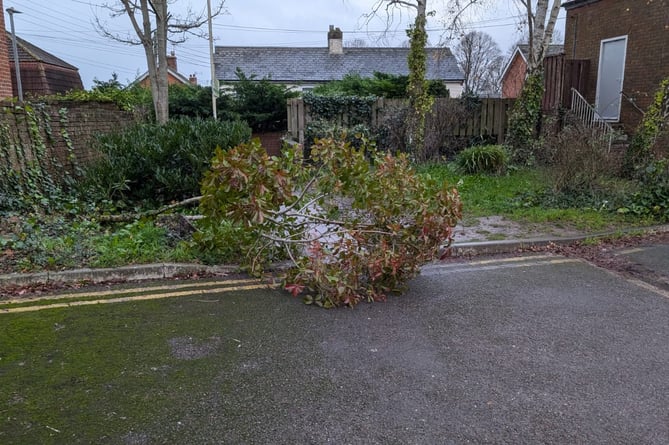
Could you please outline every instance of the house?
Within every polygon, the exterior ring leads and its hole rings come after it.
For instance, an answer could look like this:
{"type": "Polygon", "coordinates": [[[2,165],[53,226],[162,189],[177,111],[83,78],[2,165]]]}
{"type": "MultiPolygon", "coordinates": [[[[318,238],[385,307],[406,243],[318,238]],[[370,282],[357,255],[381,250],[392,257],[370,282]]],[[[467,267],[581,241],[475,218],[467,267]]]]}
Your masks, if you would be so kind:
{"type": "Polygon", "coordinates": [[[669,76],[669,0],[570,0],[562,4],[566,11],[565,44],[567,59],[584,59],[590,61],[585,85],[580,92],[590,104],[594,104],[600,119],[621,125],[625,131],[632,132],[638,125],[662,79],[669,76]]]}
{"type": "MultiPolygon", "coordinates": [[[[177,58],[173,50],[167,57],[168,73],[167,72],[168,80],[168,85],[173,85],[177,84],[184,85],[198,85],[197,77],[193,74],[187,77],[177,71],[177,58]]],[[[131,86],[138,85],[145,88],[150,88],[150,80],[148,70],[129,85],[131,86]]]]}
{"type": "MultiPolygon", "coordinates": [[[[525,44],[521,44],[516,46],[502,72],[501,81],[502,98],[518,98],[525,82],[527,70],[527,62],[529,55],[529,45],[525,44]]],[[[546,58],[559,55],[563,53],[564,49],[564,45],[549,45],[546,54],[546,58]]]]}
{"type": "MultiPolygon", "coordinates": [[[[22,89],[26,96],[40,96],[56,94],[78,89],[83,89],[83,84],[77,68],[61,59],[21,38],[16,37],[22,89]]],[[[7,31],[5,42],[8,49],[8,55],[12,85],[13,97],[18,95],[15,66],[14,54],[12,50],[12,36],[7,31]]]]}
{"type": "MultiPolygon", "coordinates": [[[[248,76],[254,75],[260,78],[270,78],[273,82],[286,85],[296,90],[305,91],[327,82],[341,79],[348,74],[358,74],[362,77],[372,77],[375,72],[394,75],[409,75],[407,62],[408,48],[343,47],[343,32],[331,25],[328,34],[328,47],[248,47],[216,46],[214,60],[216,79],[222,83],[233,83],[238,80],[236,73],[238,68],[248,76]]],[[[464,76],[449,48],[427,48],[427,80],[442,80],[453,98],[459,96],[462,92],[464,76]]]]}

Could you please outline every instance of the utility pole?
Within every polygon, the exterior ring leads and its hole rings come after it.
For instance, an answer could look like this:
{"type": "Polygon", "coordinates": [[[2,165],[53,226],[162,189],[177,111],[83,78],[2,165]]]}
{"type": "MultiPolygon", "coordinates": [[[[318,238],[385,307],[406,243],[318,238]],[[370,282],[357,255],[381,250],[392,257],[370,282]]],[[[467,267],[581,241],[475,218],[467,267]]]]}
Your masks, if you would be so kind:
{"type": "Polygon", "coordinates": [[[22,12],[17,10],[12,7],[5,9],[9,13],[12,37],[13,54],[15,67],[16,79],[18,98],[20,102],[23,102],[23,97],[22,84],[20,70],[20,63],[19,58],[14,24],[13,15],[15,14],[19,14],[22,12]]]}
{"type": "Polygon", "coordinates": [[[217,117],[217,98],[219,94],[219,89],[218,82],[215,75],[214,56],[213,29],[212,23],[211,4],[211,0],[207,0],[208,22],[209,45],[210,57],[211,78],[212,98],[212,109],[213,117],[216,121],[217,117]]]}

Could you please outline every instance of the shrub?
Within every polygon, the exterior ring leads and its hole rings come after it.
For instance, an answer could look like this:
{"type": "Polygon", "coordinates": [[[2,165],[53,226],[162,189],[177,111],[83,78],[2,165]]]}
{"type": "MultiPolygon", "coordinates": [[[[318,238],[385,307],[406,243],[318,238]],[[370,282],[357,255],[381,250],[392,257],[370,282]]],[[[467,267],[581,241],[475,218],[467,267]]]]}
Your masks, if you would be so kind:
{"type": "Polygon", "coordinates": [[[256,132],[285,130],[287,125],[286,99],[293,97],[297,97],[298,93],[291,91],[285,86],[272,83],[270,78],[257,79],[254,75],[247,76],[238,68],[237,73],[238,80],[233,87],[232,105],[235,112],[256,132]]]}
{"type": "MultiPolygon", "coordinates": [[[[335,96],[339,95],[348,96],[372,96],[390,98],[407,98],[408,76],[402,75],[395,75],[375,72],[371,78],[363,78],[359,74],[355,73],[345,75],[341,80],[334,80],[318,86],[313,90],[314,94],[328,96],[335,96]]],[[[428,81],[428,91],[431,96],[436,97],[449,97],[449,91],[442,82],[436,80],[428,81]]]]}
{"type": "Polygon", "coordinates": [[[361,147],[363,139],[368,140],[372,139],[372,132],[366,125],[362,124],[355,125],[351,127],[347,127],[341,126],[326,120],[315,120],[307,124],[305,131],[305,157],[309,157],[310,147],[319,139],[334,138],[343,139],[357,148],[361,147]]]}
{"type": "Polygon", "coordinates": [[[624,170],[628,176],[633,177],[639,173],[643,174],[647,166],[651,165],[657,158],[669,156],[669,78],[665,78],[661,83],[655,94],[654,99],[644,116],[632,139],[624,160],[624,170]]]}
{"type": "Polygon", "coordinates": [[[600,187],[603,179],[611,176],[617,171],[608,149],[608,140],[600,135],[595,129],[589,128],[578,122],[572,122],[553,138],[549,138],[546,142],[550,179],[554,193],[592,195],[596,193],[600,187]]]}
{"type": "Polygon", "coordinates": [[[622,213],[632,213],[639,216],[650,217],[662,221],[669,221],[669,159],[662,159],[648,164],[644,170],[640,182],[638,191],[632,195],[627,206],[618,210],[622,213]]]}
{"type": "MultiPolygon", "coordinates": [[[[435,100],[431,112],[427,115],[424,150],[429,159],[435,159],[441,157],[449,158],[467,146],[477,142],[471,138],[454,136],[459,126],[477,112],[481,104],[477,101],[475,102],[470,99],[455,99],[446,98],[435,100]]],[[[407,103],[398,105],[386,106],[375,130],[376,135],[375,139],[379,147],[392,153],[398,153],[407,151],[408,133],[408,115],[410,111],[407,103]]]]}
{"type": "Polygon", "coordinates": [[[203,180],[201,210],[208,224],[214,226],[228,222],[245,229],[247,236],[241,240],[245,266],[256,273],[277,257],[289,258],[292,265],[285,278],[285,287],[295,296],[307,291],[305,302],[327,306],[353,305],[363,300],[382,301],[388,293],[399,290],[406,281],[418,273],[421,265],[435,258],[441,247],[451,242],[452,230],[462,213],[457,191],[442,183],[440,187],[428,177],[417,176],[405,156],[396,157],[374,153],[373,165],[366,156],[366,146],[358,150],[342,140],[320,140],[312,149],[313,163],[301,165],[297,151],[291,148],[285,150],[280,158],[270,158],[257,142],[241,145],[227,152],[218,149],[211,168],[203,180]]]}
{"type": "Polygon", "coordinates": [[[483,146],[476,146],[468,148],[460,152],[456,157],[456,163],[463,173],[468,174],[478,174],[482,173],[491,174],[501,174],[506,170],[509,158],[509,156],[505,148],[499,145],[485,145],[483,146]]]}
{"type": "MultiPolygon", "coordinates": [[[[168,87],[169,114],[171,118],[176,118],[182,116],[196,118],[208,118],[212,116],[212,98],[211,87],[205,87],[194,85],[185,85],[175,84],[168,87]]],[[[217,118],[220,120],[239,120],[239,114],[233,109],[232,98],[227,95],[223,95],[217,98],[217,118]]]]}
{"type": "Polygon", "coordinates": [[[100,198],[128,202],[147,201],[153,203],[159,203],[191,197],[198,193],[200,181],[204,173],[209,167],[209,163],[216,147],[226,149],[250,138],[250,130],[246,124],[239,122],[221,122],[210,120],[180,118],[169,122],[162,126],[155,124],[140,124],[117,133],[99,136],[94,147],[102,153],[101,159],[86,170],[82,189],[87,193],[96,193],[100,198]]]}

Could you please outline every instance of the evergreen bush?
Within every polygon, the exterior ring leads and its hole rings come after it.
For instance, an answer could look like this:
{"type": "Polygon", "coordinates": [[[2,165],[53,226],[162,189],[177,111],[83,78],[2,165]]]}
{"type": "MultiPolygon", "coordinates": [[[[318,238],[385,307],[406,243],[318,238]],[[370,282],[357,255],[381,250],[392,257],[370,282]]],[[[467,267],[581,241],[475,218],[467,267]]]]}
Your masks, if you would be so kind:
{"type": "Polygon", "coordinates": [[[201,178],[208,167],[217,146],[224,150],[250,139],[251,131],[245,123],[237,121],[233,122],[185,118],[178,118],[170,121],[163,126],[155,124],[140,124],[117,133],[98,136],[94,146],[101,154],[101,158],[85,170],[83,189],[89,193],[95,193],[100,199],[119,200],[128,203],[143,201],[151,203],[164,203],[173,200],[179,200],[197,195],[201,178]]]}

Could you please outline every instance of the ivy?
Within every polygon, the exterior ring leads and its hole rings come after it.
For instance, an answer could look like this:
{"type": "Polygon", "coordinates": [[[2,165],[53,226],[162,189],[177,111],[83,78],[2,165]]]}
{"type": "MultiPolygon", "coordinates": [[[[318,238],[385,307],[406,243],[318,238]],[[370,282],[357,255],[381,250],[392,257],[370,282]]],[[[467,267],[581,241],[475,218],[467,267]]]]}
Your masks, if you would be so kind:
{"type": "Polygon", "coordinates": [[[427,114],[431,111],[433,100],[429,93],[426,79],[427,63],[427,57],[425,49],[427,42],[427,34],[425,30],[426,17],[418,14],[413,27],[408,30],[407,34],[410,39],[410,49],[408,57],[409,77],[407,91],[412,112],[410,119],[410,138],[409,145],[413,152],[415,158],[420,161],[424,161],[428,158],[425,148],[425,126],[427,114]]]}
{"type": "Polygon", "coordinates": [[[542,116],[541,105],[544,89],[543,73],[535,73],[528,76],[526,80],[520,96],[515,102],[509,117],[509,125],[507,143],[510,146],[512,155],[512,161],[517,164],[526,165],[532,165],[535,161],[536,155],[535,151],[538,145],[536,141],[542,116]]]}
{"type": "MultiPolygon", "coordinates": [[[[54,208],[60,204],[64,195],[63,184],[71,184],[71,174],[68,169],[64,169],[54,152],[53,148],[57,141],[54,138],[50,115],[45,104],[33,104],[25,102],[22,106],[3,107],[3,118],[0,124],[0,210],[14,210],[28,209],[46,211],[54,208]]],[[[61,114],[61,134],[67,135],[67,120],[63,120],[61,114]]],[[[69,158],[72,169],[75,172],[78,168],[75,158],[69,158]]],[[[73,149],[71,141],[66,142],[69,151],[73,149]]]]}
{"type": "Polygon", "coordinates": [[[324,96],[306,92],[303,97],[305,105],[310,106],[310,115],[313,120],[324,120],[347,126],[354,126],[360,124],[371,125],[373,107],[378,98],[375,96],[354,96],[339,94],[324,96]]]}
{"type": "Polygon", "coordinates": [[[652,149],[655,142],[662,131],[666,131],[669,124],[669,77],[661,82],[659,87],[654,96],[654,99],[645,114],[630,143],[630,145],[625,155],[624,164],[625,171],[629,176],[633,176],[637,172],[642,172],[647,164],[651,161],[652,149]]]}

